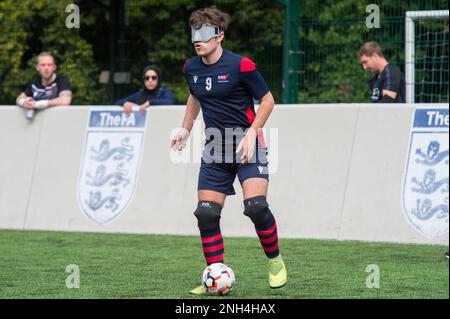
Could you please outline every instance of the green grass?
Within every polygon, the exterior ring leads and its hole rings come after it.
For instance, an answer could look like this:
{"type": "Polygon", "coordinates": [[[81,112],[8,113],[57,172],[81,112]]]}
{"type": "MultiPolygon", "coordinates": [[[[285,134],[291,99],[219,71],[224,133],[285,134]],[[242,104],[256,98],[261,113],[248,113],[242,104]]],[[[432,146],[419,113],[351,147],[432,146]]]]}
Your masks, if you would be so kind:
{"type": "MultiPolygon", "coordinates": [[[[204,264],[199,238],[183,236],[111,234],[0,230],[0,298],[194,298],[187,292],[200,283],[200,277],[204,264]],[[66,287],[66,265],[77,264],[80,270],[80,289],[70,289],[66,287]]],[[[317,240],[282,239],[280,243],[288,271],[289,283],[282,289],[272,290],[268,287],[267,262],[258,241],[256,238],[224,238],[226,263],[235,270],[237,285],[232,295],[223,298],[449,298],[448,261],[443,258],[443,254],[448,248],[444,246],[414,245],[317,240]],[[380,270],[380,288],[366,288],[366,279],[369,274],[365,271],[368,264],[377,264],[380,270]]]]}

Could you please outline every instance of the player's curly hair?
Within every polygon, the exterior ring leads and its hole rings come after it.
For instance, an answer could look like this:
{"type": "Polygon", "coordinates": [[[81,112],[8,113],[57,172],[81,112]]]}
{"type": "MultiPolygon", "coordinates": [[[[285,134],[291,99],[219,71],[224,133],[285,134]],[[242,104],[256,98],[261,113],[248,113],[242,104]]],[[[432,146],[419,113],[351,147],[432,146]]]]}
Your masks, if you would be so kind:
{"type": "Polygon", "coordinates": [[[230,16],[226,13],[221,11],[214,6],[212,7],[200,9],[193,12],[190,17],[189,22],[190,26],[195,28],[195,29],[199,28],[204,24],[209,24],[217,26],[223,31],[227,30],[231,20],[230,16]]]}

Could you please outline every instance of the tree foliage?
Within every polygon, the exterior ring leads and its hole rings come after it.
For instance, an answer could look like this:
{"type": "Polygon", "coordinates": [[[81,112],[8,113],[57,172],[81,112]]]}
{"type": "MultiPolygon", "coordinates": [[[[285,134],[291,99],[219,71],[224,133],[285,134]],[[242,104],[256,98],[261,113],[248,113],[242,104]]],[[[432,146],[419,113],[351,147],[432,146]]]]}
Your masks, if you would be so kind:
{"type": "MultiPolygon", "coordinates": [[[[127,85],[117,85],[116,94],[128,94],[141,88],[141,70],[150,63],[156,63],[162,68],[164,85],[173,89],[178,103],[184,103],[189,93],[182,72],[182,66],[186,59],[196,54],[190,41],[189,15],[196,9],[214,5],[230,14],[232,19],[230,28],[226,33],[225,48],[247,56],[254,60],[276,94],[281,95],[282,79],[281,73],[282,59],[281,51],[284,25],[284,10],[277,0],[125,0],[124,40],[121,44],[116,33],[115,51],[110,49],[111,26],[113,22],[110,11],[111,0],[80,0],[76,3],[80,9],[80,28],[68,29],[65,24],[68,14],[65,9],[73,0],[0,0],[0,100],[0,104],[12,104],[17,96],[35,73],[33,58],[42,51],[49,51],[55,54],[59,63],[58,72],[69,77],[73,88],[74,104],[106,104],[121,96],[110,97],[107,87],[98,83],[100,71],[110,69],[113,55],[115,71],[129,71],[133,82],[127,85]],[[124,60],[118,60],[121,45],[124,50],[124,60]]],[[[381,20],[381,29],[368,29],[365,25],[367,3],[356,0],[332,0],[312,1],[300,1],[300,82],[299,99],[301,103],[330,102],[366,102],[369,98],[368,81],[371,75],[363,71],[355,55],[359,47],[364,41],[375,40],[380,43],[389,61],[403,66],[404,46],[404,14],[406,10],[445,9],[447,5],[444,0],[379,0],[374,3],[380,6],[381,20]]]]}
{"type": "MultiPolygon", "coordinates": [[[[187,59],[196,55],[190,39],[191,33],[188,23],[189,16],[194,10],[215,5],[220,9],[230,14],[231,18],[230,28],[226,33],[224,48],[247,56],[254,59],[269,46],[282,45],[283,15],[282,7],[271,1],[266,0],[260,1],[225,0],[217,1],[183,0],[150,1],[140,0],[126,2],[126,17],[129,40],[129,61],[133,61],[129,68],[136,79],[144,66],[151,62],[159,64],[163,67],[164,81],[169,83],[180,103],[184,103],[189,93],[188,89],[182,74],[182,66],[187,59]]],[[[134,86],[141,85],[137,79],[134,86]]]]}
{"type": "Polygon", "coordinates": [[[433,10],[446,8],[446,1],[438,0],[383,0],[371,2],[362,2],[358,0],[324,0],[320,2],[302,1],[301,12],[300,45],[304,54],[302,58],[302,74],[299,100],[304,103],[370,102],[370,91],[368,82],[373,75],[363,71],[357,58],[359,48],[365,41],[377,41],[380,45],[388,62],[399,65],[402,70],[404,66],[404,24],[405,12],[409,10],[433,10]],[[377,4],[380,9],[380,28],[366,28],[366,17],[370,15],[366,11],[366,6],[371,3],[377,4]]]}
{"type": "MultiPolygon", "coordinates": [[[[76,3],[80,9],[80,28],[68,29],[65,24],[68,13],[64,10],[73,1],[31,0],[1,0],[0,5],[0,67],[0,103],[14,103],[15,98],[35,73],[34,66],[34,57],[42,51],[49,51],[55,54],[59,63],[59,72],[69,77],[73,88],[74,104],[101,104],[113,102],[106,93],[106,88],[97,83],[101,70],[109,70],[111,61],[110,38],[112,21],[109,0],[81,0],[76,3]]],[[[226,48],[254,58],[269,45],[281,45],[282,33],[282,8],[272,1],[229,0],[213,1],[187,0],[125,0],[125,59],[119,62],[124,65],[122,71],[130,71],[133,80],[130,85],[119,87],[121,94],[127,94],[138,89],[141,85],[141,71],[148,63],[155,63],[161,66],[165,83],[173,89],[180,104],[186,100],[188,92],[182,73],[182,66],[186,59],[196,54],[190,41],[190,31],[188,20],[191,12],[199,8],[215,5],[229,13],[232,18],[232,25],[226,35],[226,48]]],[[[116,65],[118,54],[114,52],[116,65]]],[[[116,49],[120,47],[116,38],[116,49]]],[[[116,71],[121,68],[115,65],[116,71]]]]}
{"type": "MultiPolygon", "coordinates": [[[[0,99],[1,103],[15,104],[15,99],[36,72],[34,67],[36,55],[43,51],[47,51],[55,54],[58,65],[57,73],[68,76],[72,85],[73,95],[73,104],[81,104],[98,103],[104,94],[104,90],[97,85],[98,71],[93,56],[92,44],[87,42],[80,34],[80,29],[66,27],[66,19],[68,15],[65,10],[72,1],[30,0],[15,1],[11,0],[2,0],[0,4],[0,28],[2,32],[0,36],[0,76],[1,86],[0,99]]],[[[83,23],[81,18],[81,29],[89,26],[83,23]]]]}

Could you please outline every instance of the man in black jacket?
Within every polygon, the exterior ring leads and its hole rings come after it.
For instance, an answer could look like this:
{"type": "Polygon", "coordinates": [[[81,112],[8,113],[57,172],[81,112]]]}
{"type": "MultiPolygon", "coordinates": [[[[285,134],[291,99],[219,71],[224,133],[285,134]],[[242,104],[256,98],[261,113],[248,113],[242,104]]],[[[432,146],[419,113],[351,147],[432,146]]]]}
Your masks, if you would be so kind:
{"type": "Polygon", "coordinates": [[[377,43],[372,41],[373,42],[368,42],[362,45],[358,53],[358,58],[361,63],[364,70],[370,71],[374,73],[374,77],[370,83],[372,94],[371,98],[374,103],[405,103],[405,81],[404,76],[400,69],[395,65],[389,64],[383,55],[381,47],[377,43]]]}

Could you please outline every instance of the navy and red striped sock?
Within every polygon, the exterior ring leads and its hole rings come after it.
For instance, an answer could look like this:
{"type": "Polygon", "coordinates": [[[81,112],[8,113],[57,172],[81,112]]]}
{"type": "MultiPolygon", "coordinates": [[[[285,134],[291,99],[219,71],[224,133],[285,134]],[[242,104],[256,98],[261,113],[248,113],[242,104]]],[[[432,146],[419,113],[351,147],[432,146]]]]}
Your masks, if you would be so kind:
{"type": "Polygon", "coordinates": [[[201,237],[203,251],[207,265],[214,263],[224,263],[224,245],[220,227],[207,230],[200,229],[200,233],[201,237]]]}
{"type": "Polygon", "coordinates": [[[263,224],[259,225],[254,225],[260,242],[263,249],[265,253],[268,258],[276,258],[279,254],[277,227],[276,222],[274,216],[270,213],[269,217],[263,224]]]}

